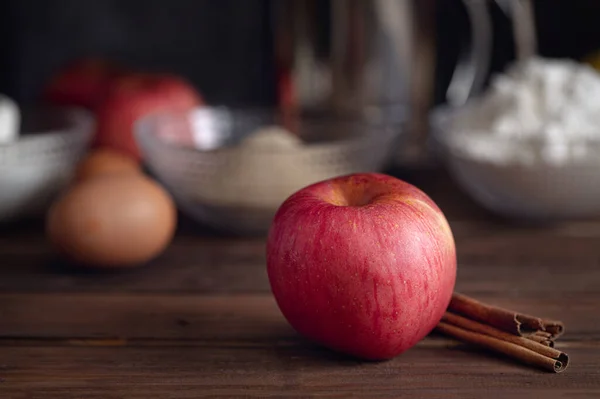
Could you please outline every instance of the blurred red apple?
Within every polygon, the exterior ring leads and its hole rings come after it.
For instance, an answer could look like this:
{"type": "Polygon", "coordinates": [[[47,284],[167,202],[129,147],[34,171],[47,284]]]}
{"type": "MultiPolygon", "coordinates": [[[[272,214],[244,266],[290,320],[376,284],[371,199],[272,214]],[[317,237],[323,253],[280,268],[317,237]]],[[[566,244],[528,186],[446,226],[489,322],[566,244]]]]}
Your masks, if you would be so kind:
{"type": "Polygon", "coordinates": [[[57,73],[57,75],[53,77],[45,89],[43,94],[44,100],[54,104],[80,106],[90,109],[94,109],[102,100],[105,96],[112,80],[127,73],[123,69],[108,61],[100,59],[86,58],[87,59],[78,60],[68,65],[57,73]]]}
{"type": "Polygon", "coordinates": [[[267,269],[272,290],[279,307],[290,324],[301,334],[329,348],[361,358],[373,360],[389,359],[411,348],[434,328],[446,310],[453,292],[456,275],[456,256],[453,236],[444,214],[429,197],[414,186],[390,176],[379,174],[356,174],[336,178],[311,185],[295,193],[282,204],[274,219],[267,241],[267,269]]]}
{"type": "Polygon", "coordinates": [[[202,98],[192,85],[183,79],[172,75],[138,74],[124,77],[113,81],[109,92],[97,111],[97,124],[96,145],[107,147],[126,153],[139,160],[140,156],[133,132],[134,123],[140,118],[158,112],[186,112],[202,104],[202,98]]]}

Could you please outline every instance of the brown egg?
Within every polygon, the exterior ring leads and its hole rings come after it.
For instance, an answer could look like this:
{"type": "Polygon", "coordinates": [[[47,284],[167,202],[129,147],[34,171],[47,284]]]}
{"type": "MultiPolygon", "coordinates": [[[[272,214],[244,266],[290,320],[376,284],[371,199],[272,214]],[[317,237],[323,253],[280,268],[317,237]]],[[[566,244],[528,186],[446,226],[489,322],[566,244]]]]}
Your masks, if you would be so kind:
{"type": "Polygon", "coordinates": [[[78,166],[76,172],[75,181],[81,181],[96,176],[110,174],[137,174],[141,172],[140,166],[136,160],[120,152],[114,150],[103,148],[93,150],[78,166]]]}
{"type": "Polygon", "coordinates": [[[47,215],[46,226],[49,239],[59,251],[75,262],[90,266],[107,267],[123,267],[139,265],[159,255],[171,241],[176,227],[176,209],[171,198],[163,188],[149,178],[140,175],[106,175],[84,181],[74,186],[51,207],[47,215]]]}

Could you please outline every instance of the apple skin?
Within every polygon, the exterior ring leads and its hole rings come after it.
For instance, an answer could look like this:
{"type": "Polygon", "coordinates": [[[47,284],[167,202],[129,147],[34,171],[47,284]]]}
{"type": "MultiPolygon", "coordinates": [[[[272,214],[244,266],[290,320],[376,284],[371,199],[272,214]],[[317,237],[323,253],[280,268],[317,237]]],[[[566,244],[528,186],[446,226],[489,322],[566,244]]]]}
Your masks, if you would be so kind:
{"type": "Polygon", "coordinates": [[[43,98],[52,104],[80,106],[92,110],[94,110],[106,95],[109,87],[112,80],[125,75],[127,72],[119,66],[103,59],[89,58],[77,60],[67,65],[58,72],[51,80],[46,88],[44,89],[43,98]]]}
{"type": "Polygon", "coordinates": [[[106,147],[125,153],[137,160],[141,158],[133,132],[134,124],[139,118],[158,112],[187,112],[203,104],[203,99],[193,86],[182,78],[173,75],[145,73],[125,76],[114,81],[105,99],[97,110],[97,128],[95,146],[106,147]]]}
{"type": "Polygon", "coordinates": [[[456,253],[454,239],[446,218],[434,202],[418,188],[391,176],[373,173],[342,176],[311,185],[293,194],[281,205],[274,218],[267,240],[267,271],[273,294],[281,311],[290,324],[303,336],[334,350],[368,360],[383,360],[395,357],[413,346],[430,332],[441,319],[451,299],[456,279],[456,253]]]}

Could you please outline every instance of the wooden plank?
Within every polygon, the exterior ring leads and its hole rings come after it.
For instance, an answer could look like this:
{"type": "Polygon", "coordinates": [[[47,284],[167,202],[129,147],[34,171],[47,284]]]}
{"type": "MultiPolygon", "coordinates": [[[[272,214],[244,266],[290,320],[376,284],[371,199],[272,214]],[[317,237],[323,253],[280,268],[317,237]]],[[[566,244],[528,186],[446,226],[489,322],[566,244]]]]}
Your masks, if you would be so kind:
{"type": "MultiPolygon", "coordinates": [[[[156,339],[266,341],[295,340],[297,336],[282,317],[271,295],[217,296],[177,295],[77,294],[52,295],[37,294],[0,294],[0,337],[51,338],[76,338],[97,337],[131,339],[156,339]]],[[[562,340],[568,341],[579,340],[600,341],[600,324],[595,316],[600,314],[600,296],[586,296],[563,299],[554,297],[543,299],[534,296],[526,297],[479,297],[495,304],[540,316],[562,320],[566,323],[567,332],[562,340]]]]}
{"type": "MultiPolygon", "coordinates": [[[[43,225],[38,222],[4,226],[0,229],[0,292],[152,292],[237,293],[259,293],[270,292],[265,269],[264,238],[236,238],[215,236],[187,218],[181,217],[177,238],[164,254],[143,268],[118,272],[96,272],[71,269],[56,257],[43,236],[43,225]]],[[[448,176],[435,170],[409,174],[406,178],[421,187],[437,201],[447,214],[455,234],[459,260],[458,289],[489,295],[499,292],[515,296],[525,293],[537,292],[543,295],[567,295],[571,293],[600,293],[600,221],[578,221],[549,226],[527,226],[515,224],[492,216],[475,205],[454,184],[448,176]]]]}
{"type": "Polygon", "coordinates": [[[178,237],[163,255],[149,264],[137,269],[102,271],[98,271],[72,268],[56,257],[44,239],[38,236],[24,239],[14,239],[6,238],[0,241],[0,292],[100,292],[162,292],[166,291],[187,292],[265,292],[269,290],[265,266],[264,241],[260,239],[250,239],[240,240],[216,238],[178,237]]]}
{"type": "MultiPolygon", "coordinates": [[[[68,268],[54,256],[50,247],[41,236],[7,237],[0,239],[0,292],[189,292],[212,293],[257,293],[269,291],[265,267],[264,239],[250,239],[200,238],[186,235],[178,237],[163,255],[146,267],[118,272],[101,272],[68,268]]],[[[579,223],[550,229],[497,228],[493,226],[482,226],[467,233],[468,227],[458,227],[463,230],[456,238],[459,262],[458,289],[484,293],[499,292],[539,292],[547,295],[559,293],[600,293],[600,248],[597,244],[600,237],[595,236],[600,229],[600,225],[579,223]]]]}
{"type": "Polygon", "coordinates": [[[224,397],[397,397],[405,394],[415,398],[476,398],[495,396],[517,398],[600,397],[600,375],[596,369],[600,353],[600,287],[600,223],[593,221],[568,223],[550,227],[519,226],[493,217],[453,190],[451,182],[441,180],[428,190],[448,215],[456,238],[460,261],[457,288],[480,299],[527,313],[564,320],[568,329],[557,345],[571,355],[571,367],[562,375],[549,375],[433,335],[399,358],[383,363],[361,362],[329,352],[300,338],[282,318],[270,293],[264,265],[264,239],[236,239],[212,236],[184,219],[174,244],[158,259],[145,268],[123,272],[93,272],[70,269],[56,259],[36,225],[0,230],[0,399],[61,398],[195,398],[201,396],[224,397]]]}
{"type": "Polygon", "coordinates": [[[310,397],[317,394],[332,397],[397,397],[404,394],[417,398],[481,398],[488,394],[504,397],[556,398],[563,397],[597,397],[600,393],[600,381],[597,370],[597,360],[600,356],[600,347],[572,348],[572,356],[576,361],[569,370],[559,375],[545,373],[514,363],[509,360],[473,351],[448,341],[447,346],[433,347],[419,345],[393,360],[385,362],[360,362],[309,344],[289,346],[271,343],[260,346],[242,346],[230,347],[218,345],[187,347],[125,347],[121,348],[73,347],[20,347],[2,348],[2,362],[0,390],[3,399],[32,398],[78,399],[83,398],[124,399],[221,397],[310,397]]]}
{"type": "MultiPolygon", "coordinates": [[[[0,292],[39,292],[182,293],[224,294],[265,293],[270,291],[265,268],[264,238],[229,238],[210,235],[188,219],[182,218],[177,238],[164,254],[148,265],[139,269],[116,272],[96,272],[69,268],[57,258],[42,235],[42,225],[34,223],[4,227],[0,232],[0,292]]],[[[515,296],[536,293],[545,296],[600,293],[600,221],[581,221],[538,227],[518,225],[492,217],[474,206],[453,184],[448,178],[439,178],[439,172],[412,175],[412,180],[426,188],[448,213],[456,239],[459,262],[457,289],[480,295],[515,296]]]]}
{"type": "Polygon", "coordinates": [[[187,295],[95,295],[76,294],[62,295],[28,294],[7,295],[1,294],[0,299],[1,318],[0,323],[0,337],[26,337],[30,338],[91,337],[214,340],[262,340],[289,339],[295,336],[280,314],[273,299],[268,295],[231,297],[227,296],[206,297],[187,295]]]}

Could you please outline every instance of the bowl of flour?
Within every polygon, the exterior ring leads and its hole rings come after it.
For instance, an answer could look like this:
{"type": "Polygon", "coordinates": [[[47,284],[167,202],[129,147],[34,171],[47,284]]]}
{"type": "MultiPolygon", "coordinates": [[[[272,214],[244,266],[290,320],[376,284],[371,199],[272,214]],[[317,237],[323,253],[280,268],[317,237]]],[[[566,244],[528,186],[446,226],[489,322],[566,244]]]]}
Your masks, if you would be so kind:
{"type": "Polygon", "coordinates": [[[511,218],[547,221],[600,215],[600,74],[590,67],[570,60],[534,58],[511,65],[504,73],[493,78],[487,91],[460,108],[440,107],[431,114],[432,143],[441,154],[453,177],[474,200],[489,210],[511,218]]]}
{"type": "Polygon", "coordinates": [[[322,114],[284,115],[274,110],[262,109],[232,109],[224,107],[201,107],[189,113],[156,115],[140,121],[136,127],[136,137],[148,168],[170,191],[182,211],[196,220],[227,233],[242,234],[262,234],[268,230],[275,212],[287,197],[303,187],[335,176],[359,172],[381,171],[388,163],[404,133],[405,109],[398,107],[372,108],[365,111],[364,115],[330,115],[322,114]]]}

